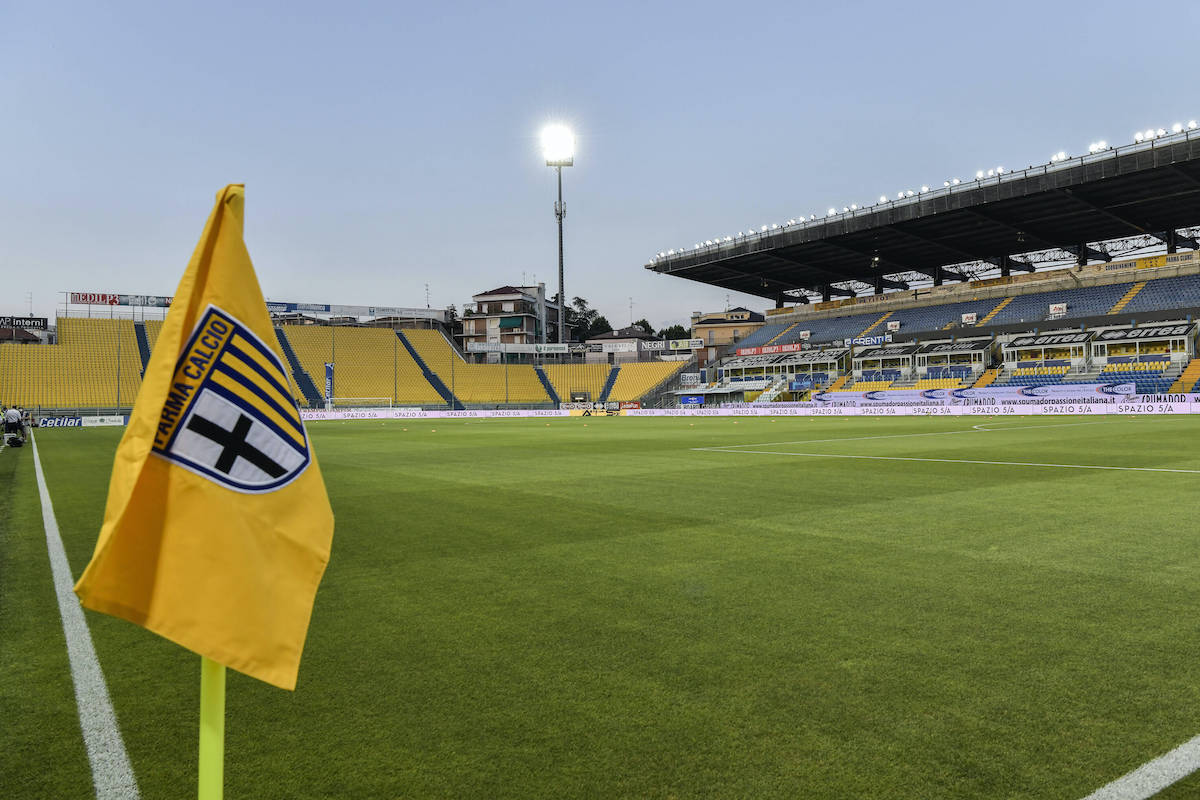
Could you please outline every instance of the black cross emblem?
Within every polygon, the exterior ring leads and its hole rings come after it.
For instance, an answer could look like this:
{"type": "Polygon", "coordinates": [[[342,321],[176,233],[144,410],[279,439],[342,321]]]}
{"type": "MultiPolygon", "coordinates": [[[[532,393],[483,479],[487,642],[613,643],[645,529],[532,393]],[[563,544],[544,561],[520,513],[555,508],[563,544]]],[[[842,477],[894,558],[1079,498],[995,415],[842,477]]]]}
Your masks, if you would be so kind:
{"type": "Polygon", "coordinates": [[[222,446],[222,452],[215,465],[216,470],[228,475],[238,457],[243,458],[273,478],[279,478],[287,470],[245,440],[251,428],[252,424],[251,418],[241,414],[232,431],[228,431],[205,418],[193,414],[187,425],[187,429],[207,438],[222,446]]]}

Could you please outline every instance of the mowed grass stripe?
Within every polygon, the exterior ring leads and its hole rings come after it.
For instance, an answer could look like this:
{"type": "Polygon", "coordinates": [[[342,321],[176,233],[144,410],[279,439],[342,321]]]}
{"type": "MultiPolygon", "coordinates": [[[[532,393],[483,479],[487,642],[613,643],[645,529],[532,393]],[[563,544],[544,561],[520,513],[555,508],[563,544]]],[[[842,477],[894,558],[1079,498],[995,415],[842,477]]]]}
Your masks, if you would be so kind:
{"type": "MultiPolygon", "coordinates": [[[[971,465],[825,461],[692,452],[694,446],[951,430],[959,420],[686,420],[603,419],[475,424],[447,420],[310,425],[338,521],[332,561],[317,602],[297,693],[289,695],[231,676],[229,796],[683,797],[1080,797],[1200,732],[1196,616],[1200,557],[1188,542],[1193,508],[1179,498],[1177,479],[1143,473],[1041,473],[971,465]]],[[[126,738],[146,796],[167,796],[194,776],[194,657],[125,623],[92,623],[99,648],[120,717],[140,720],[126,738]]],[[[56,431],[42,441],[50,481],[75,479],[78,503],[59,514],[68,548],[91,553],[117,431],[56,431]]],[[[1075,448],[1076,459],[1161,461],[1161,450],[1196,453],[1195,427],[1163,423],[1125,435],[1123,425],[1082,427],[1011,440],[1012,448],[1075,448]]],[[[934,454],[953,455],[965,435],[924,438],[934,454]]]]}
{"type": "Polygon", "coordinates": [[[83,746],[64,637],[57,609],[29,448],[5,448],[0,454],[0,483],[6,488],[0,495],[0,716],[4,721],[0,728],[0,785],[6,798],[59,798],[92,796],[93,789],[87,756],[83,746]]]}
{"type": "Polygon", "coordinates": [[[97,800],[137,800],[140,796],[135,776],[132,772],[105,681],[81,607],[73,591],[75,581],[66,557],[40,459],[36,438],[31,435],[30,440],[42,514],[42,520],[57,600],[74,687],[79,722],[90,765],[97,800]]]}

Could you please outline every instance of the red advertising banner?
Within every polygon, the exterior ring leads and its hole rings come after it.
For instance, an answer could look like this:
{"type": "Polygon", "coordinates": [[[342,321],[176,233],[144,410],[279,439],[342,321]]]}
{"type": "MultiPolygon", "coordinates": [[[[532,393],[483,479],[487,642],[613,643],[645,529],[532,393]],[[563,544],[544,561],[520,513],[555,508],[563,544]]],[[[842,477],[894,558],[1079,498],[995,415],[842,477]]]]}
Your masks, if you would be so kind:
{"type": "Polygon", "coordinates": [[[805,343],[797,343],[777,345],[770,345],[758,347],[740,348],[736,351],[738,356],[743,356],[773,354],[789,353],[803,351],[806,347],[805,343]]]}
{"type": "Polygon", "coordinates": [[[641,409],[641,402],[620,402],[620,410],[637,409],[641,409]]]}
{"type": "Polygon", "coordinates": [[[107,293],[90,293],[70,292],[70,302],[80,304],[116,305],[120,304],[120,295],[107,293]]]}

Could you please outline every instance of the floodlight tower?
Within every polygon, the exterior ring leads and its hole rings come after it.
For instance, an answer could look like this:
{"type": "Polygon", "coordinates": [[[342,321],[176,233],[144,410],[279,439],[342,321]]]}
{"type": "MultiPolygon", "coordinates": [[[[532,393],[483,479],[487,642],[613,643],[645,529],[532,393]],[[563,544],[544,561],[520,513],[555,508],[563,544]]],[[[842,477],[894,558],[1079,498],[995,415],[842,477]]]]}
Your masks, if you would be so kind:
{"type": "Polygon", "coordinates": [[[541,133],[541,143],[546,165],[554,167],[557,175],[558,197],[555,207],[555,214],[558,230],[558,266],[559,288],[558,343],[564,343],[565,327],[565,312],[566,298],[564,285],[563,232],[563,219],[565,215],[565,206],[562,199],[562,167],[573,165],[575,139],[571,129],[559,124],[553,124],[544,128],[541,133]]]}

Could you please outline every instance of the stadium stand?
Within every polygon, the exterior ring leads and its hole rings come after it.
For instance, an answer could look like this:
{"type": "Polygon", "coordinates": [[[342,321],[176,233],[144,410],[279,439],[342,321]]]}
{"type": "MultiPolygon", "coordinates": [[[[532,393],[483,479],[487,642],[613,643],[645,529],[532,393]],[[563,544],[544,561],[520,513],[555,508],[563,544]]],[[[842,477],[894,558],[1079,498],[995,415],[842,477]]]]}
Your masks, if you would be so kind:
{"type": "Polygon", "coordinates": [[[442,381],[460,402],[476,404],[521,403],[551,403],[550,398],[530,364],[468,364],[450,345],[444,334],[437,330],[417,329],[403,332],[425,363],[442,381]]]}
{"type": "Polygon", "coordinates": [[[797,323],[788,326],[777,335],[767,342],[768,345],[780,343],[778,340],[783,339],[789,332],[796,328],[797,323]]]}
{"type": "Polygon", "coordinates": [[[288,368],[288,384],[293,394],[299,402],[301,397],[311,408],[317,408],[323,404],[323,400],[309,374],[300,363],[282,327],[275,327],[274,331],[278,345],[286,360],[288,368]]]}
{"type": "Polygon", "coordinates": [[[927,378],[918,380],[914,388],[919,390],[932,389],[944,389],[961,388],[963,384],[962,380],[958,378],[927,378]]]}
{"type": "Polygon", "coordinates": [[[995,368],[990,368],[985,370],[978,380],[974,383],[973,388],[984,388],[993,384],[996,380],[1000,371],[995,368]]]}
{"type": "Polygon", "coordinates": [[[58,318],[58,345],[34,345],[0,344],[0,383],[3,393],[0,401],[25,407],[100,408],[131,405],[141,384],[141,361],[133,320],[90,318],[58,318]]]}
{"type": "Polygon", "coordinates": [[[1062,303],[1067,305],[1066,319],[1181,308],[1200,307],[1200,274],[1097,286],[1088,286],[979,300],[972,300],[911,308],[900,308],[885,314],[867,311],[837,315],[817,315],[790,324],[778,323],[760,329],[737,346],[742,347],[760,346],[764,344],[789,344],[801,341],[801,331],[810,331],[810,343],[822,344],[865,335],[886,334],[885,324],[891,322],[900,322],[899,335],[932,332],[961,325],[962,314],[977,314],[976,328],[1025,322],[1036,323],[1051,319],[1050,305],[1062,303]]]}
{"type": "Polygon", "coordinates": [[[138,347],[141,364],[141,370],[143,375],[148,364],[150,356],[150,347],[147,338],[144,322],[137,320],[134,324],[135,335],[138,347]]]}
{"type": "Polygon", "coordinates": [[[758,329],[740,341],[735,345],[739,348],[745,348],[762,346],[785,333],[793,325],[789,324],[768,324],[758,329]]]}
{"type": "Polygon", "coordinates": [[[144,323],[148,346],[151,353],[156,345],[163,324],[163,320],[145,320],[144,323]]]}
{"type": "Polygon", "coordinates": [[[1200,358],[1193,358],[1176,381],[1170,388],[1171,393],[1193,392],[1200,391],[1197,387],[1200,383],[1200,358]]]}
{"type": "Polygon", "coordinates": [[[1174,380],[1166,377],[1164,373],[1171,363],[1168,357],[1149,357],[1145,360],[1113,363],[1106,364],[1100,374],[1101,380],[1107,383],[1134,382],[1138,392],[1151,394],[1167,392],[1174,380]]]}
{"type": "Polygon", "coordinates": [[[1103,286],[1095,286],[1017,296],[989,321],[994,324],[1043,321],[1049,317],[1049,305],[1054,304],[1066,304],[1068,317],[1106,315],[1131,287],[1132,283],[1120,283],[1103,286]]]}
{"type": "Polygon", "coordinates": [[[560,400],[566,402],[575,392],[587,392],[590,399],[597,400],[601,398],[611,367],[606,364],[585,364],[549,365],[542,367],[560,400]]]}
{"type": "Polygon", "coordinates": [[[686,362],[654,362],[626,363],[621,365],[607,400],[618,402],[629,402],[636,401],[679,372],[686,362]]]}
{"type": "Polygon", "coordinates": [[[390,398],[399,405],[440,404],[444,400],[424,377],[420,368],[390,328],[329,327],[325,326],[289,326],[283,329],[302,366],[315,381],[323,380],[325,362],[335,362],[334,383],[334,397],[353,398],[390,398]]]}
{"type": "Polygon", "coordinates": [[[1186,275],[1149,281],[1142,290],[1128,302],[1122,310],[1126,313],[1134,313],[1154,310],[1193,307],[1200,306],[1200,275],[1186,275]]]}

